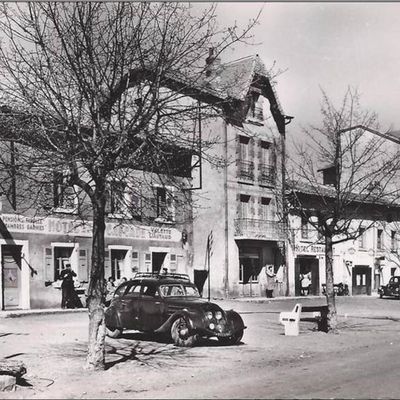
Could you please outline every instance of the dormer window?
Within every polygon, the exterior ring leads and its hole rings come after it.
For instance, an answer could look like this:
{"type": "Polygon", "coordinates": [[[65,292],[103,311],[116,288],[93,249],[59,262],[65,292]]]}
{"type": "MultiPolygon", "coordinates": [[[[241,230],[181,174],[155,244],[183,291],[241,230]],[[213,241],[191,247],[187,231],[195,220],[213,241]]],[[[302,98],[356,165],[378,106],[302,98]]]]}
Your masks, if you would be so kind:
{"type": "Polygon", "coordinates": [[[248,116],[249,118],[261,123],[263,122],[263,100],[261,96],[260,97],[260,93],[259,89],[253,88],[250,94],[250,106],[248,116]]]}
{"type": "Polygon", "coordinates": [[[335,166],[327,166],[329,167],[322,168],[318,170],[318,172],[322,172],[322,177],[324,186],[325,185],[336,185],[336,171],[335,166]]]}

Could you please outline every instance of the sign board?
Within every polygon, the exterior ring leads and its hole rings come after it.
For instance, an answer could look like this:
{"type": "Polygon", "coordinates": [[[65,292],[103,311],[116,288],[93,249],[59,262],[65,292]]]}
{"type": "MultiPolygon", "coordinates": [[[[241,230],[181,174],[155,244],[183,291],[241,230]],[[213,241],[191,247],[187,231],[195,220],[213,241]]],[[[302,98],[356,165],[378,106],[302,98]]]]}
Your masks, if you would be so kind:
{"type": "Polygon", "coordinates": [[[296,253],[315,254],[324,254],[325,252],[325,246],[321,245],[307,244],[296,244],[294,248],[294,249],[296,253]]]}
{"type": "MultiPolygon", "coordinates": [[[[10,232],[19,233],[51,234],[73,236],[88,237],[92,236],[92,221],[82,221],[69,219],[51,218],[35,218],[12,214],[2,214],[1,217],[5,225],[10,232]]],[[[172,241],[177,242],[181,240],[181,232],[174,228],[151,226],[145,226],[122,223],[108,222],[106,225],[105,238],[118,238],[167,241],[172,241]]]]}

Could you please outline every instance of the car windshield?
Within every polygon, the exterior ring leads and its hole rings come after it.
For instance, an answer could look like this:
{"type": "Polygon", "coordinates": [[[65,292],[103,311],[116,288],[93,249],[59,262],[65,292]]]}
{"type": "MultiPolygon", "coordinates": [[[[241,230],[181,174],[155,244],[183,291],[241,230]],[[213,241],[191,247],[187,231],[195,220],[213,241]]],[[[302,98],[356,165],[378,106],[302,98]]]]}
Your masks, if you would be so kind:
{"type": "Polygon", "coordinates": [[[200,295],[196,287],[190,285],[180,284],[170,284],[166,285],[161,285],[160,288],[161,295],[164,297],[200,297],[200,295]]]}

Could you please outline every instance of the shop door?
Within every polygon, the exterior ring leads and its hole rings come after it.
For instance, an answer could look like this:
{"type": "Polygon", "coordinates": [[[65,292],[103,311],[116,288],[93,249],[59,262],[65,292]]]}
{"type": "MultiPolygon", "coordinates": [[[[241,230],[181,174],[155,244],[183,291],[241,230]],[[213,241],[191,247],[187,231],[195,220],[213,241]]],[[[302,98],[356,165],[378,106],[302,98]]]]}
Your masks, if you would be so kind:
{"type": "Polygon", "coordinates": [[[301,276],[308,274],[308,276],[311,282],[310,286],[309,295],[319,295],[320,293],[319,263],[319,260],[315,257],[307,257],[297,257],[295,260],[295,295],[300,297],[301,293],[301,276]]]}
{"type": "Polygon", "coordinates": [[[112,248],[111,253],[111,276],[114,280],[118,280],[120,279],[122,275],[122,271],[126,271],[124,269],[127,250],[113,250],[112,248]]]}
{"type": "Polygon", "coordinates": [[[153,252],[152,255],[152,272],[157,273],[159,273],[164,263],[165,258],[167,254],[166,252],[153,252]]]}
{"type": "Polygon", "coordinates": [[[2,267],[3,275],[2,273],[3,285],[3,307],[5,310],[20,307],[21,277],[21,246],[11,245],[2,245],[2,267]]]}
{"type": "Polygon", "coordinates": [[[371,295],[371,268],[367,266],[354,266],[353,270],[352,287],[352,295],[371,295]]]}

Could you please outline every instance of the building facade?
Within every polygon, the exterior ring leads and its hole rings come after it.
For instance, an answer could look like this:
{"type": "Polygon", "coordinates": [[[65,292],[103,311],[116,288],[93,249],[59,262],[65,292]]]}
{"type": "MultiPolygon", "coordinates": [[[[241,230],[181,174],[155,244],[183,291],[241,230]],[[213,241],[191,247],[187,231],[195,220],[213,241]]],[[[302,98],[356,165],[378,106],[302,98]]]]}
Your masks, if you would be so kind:
{"type": "MultiPolygon", "coordinates": [[[[1,275],[1,310],[61,307],[60,273],[69,263],[77,275],[75,283],[76,291],[80,293],[84,303],[84,294],[89,279],[92,247],[92,226],[90,213],[85,216],[77,209],[85,204],[79,201],[80,193],[61,188],[56,181],[51,183],[54,190],[50,195],[51,209],[40,213],[40,208],[27,210],[15,204],[3,195],[1,203],[0,225],[2,236],[0,243],[1,275]]],[[[192,252],[191,248],[192,228],[190,220],[190,207],[175,207],[175,199],[179,197],[179,193],[174,193],[174,198],[168,199],[168,190],[154,176],[150,216],[148,208],[138,200],[125,195],[127,201],[123,203],[111,195],[107,214],[105,238],[105,278],[112,277],[117,280],[123,277],[132,278],[137,271],[158,272],[164,267],[171,271],[191,274],[192,252]],[[128,219],[126,211],[120,208],[134,203],[135,216],[128,219]]]]}
{"type": "Polygon", "coordinates": [[[258,56],[244,58],[228,64],[218,64],[213,69],[210,77],[212,84],[227,91],[235,106],[233,110],[226,110],[224,118],[217,118],[202,125],[202,135],[204,139],[219,137],[221,139],[209,150],[209,156],[202,164],[202,177],[201,188],[195,192],[193,231],[194,260],[193,267],[195,271],[207,271],[209,278],[205,283],[203,294],[208,292],[215,297],[265,296],[267,287],[275,296],[286,294],[287,276],[284,265],[285,237],[282,221],[282,158],[281,142],[284,131],[285,119],[266,69],[258,56]]]}

